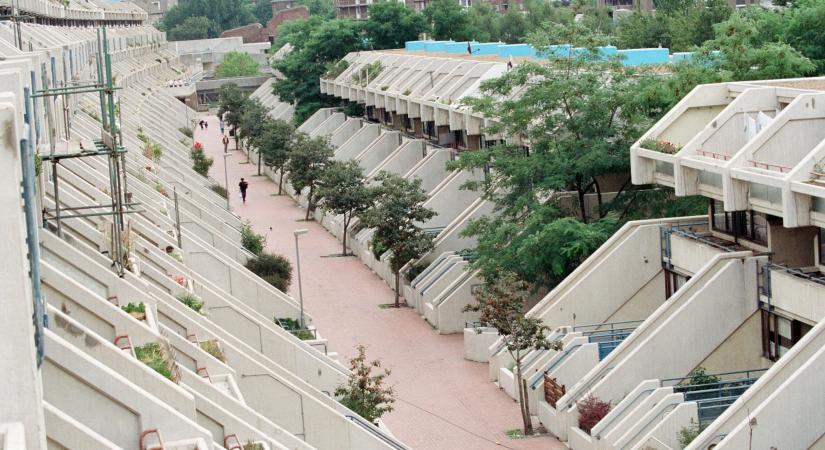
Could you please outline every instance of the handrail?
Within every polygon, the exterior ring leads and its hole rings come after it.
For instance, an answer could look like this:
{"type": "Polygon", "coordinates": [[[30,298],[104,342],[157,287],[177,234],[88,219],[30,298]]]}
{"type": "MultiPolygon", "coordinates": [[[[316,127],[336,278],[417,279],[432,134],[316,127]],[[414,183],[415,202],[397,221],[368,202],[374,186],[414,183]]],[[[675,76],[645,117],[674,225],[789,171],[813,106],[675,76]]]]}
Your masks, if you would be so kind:
{"type": "MultiPolygon", "coordinates": [[[[636,403],[637,399],[639,399],[641,395],[646,393],[650,393],[654,391],[654,389],[646,389],[641,391],[634,397],[630,403],[631,406],[636,403]]],[[[603,427],[603,429],[607,429],[616,419],[616,418],[621,417],[623,413],[627,411],[627,408],[621,413],[617,414],[610,418],[610,419],[603,427]]],[[[600,434],[595,437],[600,438],[600,434]]]]}
{"type": "Polygon", "coordinates": [[[359,416],[351,415],[346,415],[345,417],[368,431],[373,435],[387,444],[391,447],[398,450],[407,450],[407,448],[375,426],[369,423],[359,416]]]}
{"type": "Polygon", "coordinates": [[[435,269],[439,262],[452,255],[445,255],[443,254],[438,257],[411,281],[411,287],[416,288],[417,286],[417,281],[420,277],[423,281],[423,279],[426,275],[435,269]]]}
{"type": "Polygon", "coordinates": [[[744,378],[742,379],[738,379],[713,383],[689,385],[677,385],[673,386],[674,390],[677,390],[686,394],[694,395],[698,393],[708,393],[718,391],[731,390],[743,387],[749,387],[759,378],[744,378]]]}
{"type": "Polygon", "coordinates": [[[473,273],[465,271],[459,279],[453,282],[451,286],[448,289],[446,293],[438,298],[433,302],[433,306],[438,306],[445,301],[463,285],[465,281],[469,279],[472,274],[473,273]]]}
{"type": "MultiPolygon", "coordinates": [[[[594,385],[604,379],[609,372],[613,370],[613,367],[607,367],[598,374],[602,376],[591,377],[581,388],[576,389],[577,396],[575,396],[575,400],[573,400],[573,403],[577,403],[594,385]]],[[[568,408],[572,407],[569,400],[566,405],[568,408]]],[[[576,388],[575,384],[573,387],[576,388]]]]}
{"type": "MultiPolygon", "coordinates": [[[[738,371],[720,373],[710,374],[706,374],[706,376],[711,376],[720,377],[730,375],[745,374],[745,378],[756,378],[749,375],[753,373],[764,372],[770,369],[766,368],[761,369],[753,369],[738,371]]],[[[676,386],[682,381],[691,379],[693,375],[687,375],[689,376],[673,378],[665,379],[660,380],[660,386],[664,387],[666,382],[671,382],[675,381],[678,382],[673,384],[669,386],[676,386]]],[[[720,382],[724,382],[724,380],[720,380],[720,382]]]]}
{"type": "MultiPolygon", "coordinates": [[[[627,442],[632,442],[645,430],[657,419],[664,419],[664,416],[674,410],[678,405],[678,403],[673,403],[668,405],[659,413],[650,418],[645,425],[638,429],[634,434],[627,442]]],[[[625,447],[624,445],[621,449],[623,450],[625,447]]]]}
{"type": "Polygon", "coordinates": [[[622,321],[596,324],[579,325],[572,327],[572,331],[578,331],[583,328],[611,326],[608,330],[592,330],[593,332],[598,331],[608,331],[613,330],[615,325],[632,324],[640,324],[644,322],[644,319],[640,320],[622,321]]]}
{"type": "Polygon", "coordinates": [[[825,279],[816,278],[800,269],[796,268],[792,268],[787,266],[774,263],[767,263],[765,265],[772,269],[784,272],[797,277],[803,278],[807,280],[821,285],[825,285],[825,279]]]}
{"type": "Polygon", "coordinates": [[[710,157],[713,159],[719,159],[727,161],[731,159],[731,156],[729,155],[699,149],[695,151],[701,156],[710,157]]]}
{"type": "MultiPolygon", "coordinates": [[[[564,350],[559,357],[554,360],[545,370],[541,372],[537,372],[534,376],[540,374],[542,375],[547,374],[569,355],[571,353],[583,345],[581,344],[577,344],[572,346],[568,349],[564,350]]],[[[534,381],[530,385],[531,389],[535,390],[539,383],[542,378],[541,376],[534,381]]]]}

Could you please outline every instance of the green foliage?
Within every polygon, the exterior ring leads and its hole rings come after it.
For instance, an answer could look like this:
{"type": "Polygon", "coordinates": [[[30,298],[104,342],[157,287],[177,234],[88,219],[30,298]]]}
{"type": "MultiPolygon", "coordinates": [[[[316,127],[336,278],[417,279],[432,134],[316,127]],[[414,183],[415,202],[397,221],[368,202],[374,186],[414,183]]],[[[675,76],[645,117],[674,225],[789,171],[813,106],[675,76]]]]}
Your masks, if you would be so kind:
{"type": "Polygon", "coordinates": [[[264,25],[272,18],[272,4],[271,0],[254,0],[254,9],[253,13],[258,22],[264,25]]]}
{"type": "Polygon", "coordinates": [[[371,423],[378,419],[386,413],[394,410],[392,405],[395,401],[393,387],[385,385],[385,380],[392,372],[388,369],[384,369],[381,373],[373,374],[373,369],[381,369],[381,363],[378,359],[368,363],[366,356],[366,351],[364,345],[357,345],[358,355],[350,360],[350,371],[347,383],[336,388],[334,394],[342,404],[371,423]]]}
{"type": "Polygon", "coordinates": [[[341,100],[321,95],[318,80],[327,69],[328,65],[336,62],[349,52],[364,49],[363,23],[350,20],[336,19],[326,21],[316,15],[306,19],[302,19],[286,22],[279,29],[279,35],[274,47],[279,48],[287,42],[294,46],[292,51],[282,59],[274,64],[274,68],[282,74],[283,78],[276,81],[273,86],[274,93],[283,101],[296,104],[295,123],[301,123],[320,107],[340,105],[341,100]]]}
{"type": "Polygon", "coordinates": [[[302,328],[297,320],[290,318],[281,318],[275,317],[274,320],[277,324],[294,335],[301,340],[310,340],[315,339],[315,335],[308,329],[302,328]]]}
{"type": "Polygon", "coordinates": [[[686,381],[686,385],[695,386],[687,390],[702,390],[701,385],[718,383],[721,381],[719,377],[714,375],[708,375],[705,368],[700,366],[694,369],[689,375],[689,380],[686,381]]]}
{"type": "Polygon", "coordinates": [[[209,186],[211,190],[216,193],[223,198],[227,198],[228,197],[228,193],[226,189],[223,185],[217,184],[213,184],[209,186]]]}
{"type": "Polygon", "coordinates": [[[246,96],[236,83],[226,83],[219,88],[219,99],[218,116],[224,116],[226,123],[232,126],[240,126],[241,118],[246,101],[246,96]]]}
{"type": "Polygon", "coordinates": [[[423,231],[420,226],[435,215],[434,211],[423,206],[428,197],[421,187],[421,179],[406,179],[394,174],[382,172],[374,180],[379,184],[375,189],[374,205],[359,216],[365,225],[375,229],[372,240],[373,250],[377,257],[381,255],[377,251],[383,249],[392,252],[389,261],[390,269],[395,275],[396,290],[395,303],[399,307],[399,271],[409,261],[420,257],[433,248],[432,237],[423,231]]]}
{"type": "Polygon", "coordinates": [[[166,378],[177,383],[177,377],[175,376],[176,370],[175,364],[164,347],[158,343],[148,343],[148,344],[134,348],[135,354],[138,360],[139,360],[166,378]]]}
{"type": "Polygon", "coordinates": [[[130,302],[126,305],[121,307],[122,310],[127,313],[139,320],[144,320],[145,316],[145,306],[143,302],[135,303],[130,302]]]}
{"type": "MultiPolygon", "coordinates": [[[[503,344],[515,363],[515,380],[522,380],[522,360],[531,350],[559,349],[558,344],[548,341],[547,336],[549,329],[540,318],[526,317],[524,311],[529,286],[513,272],[504,271],[497,276],[494,281],[487,282],[474,292],[476,303],[465,306],[464,311],[478,312],[480,322],[495,328],[498,332],[503,344]]],[[[518,398],[521,409],[525,435],[531,434],[532,428],[527,407],[527,393],[519,382],[518,391],[518,398]]]]}
{"type": "Polygon", "coordinates": [[[482,33],[473,23],[470,14],[456,2],[451,0],[433,0],[429,4],[422,12],[427,21],[432,25],[432,38],[436,40],[446,40],[465,41],[476,40],[476,36],[482,33]]]}
{"type": "Polygon", "coordinates": [[[311,15],[320,17],[326,19],[335,19],[335,8],[332,0],[298,0],[297,3],[308,7],[311,15]]]}
{"type": "Polygon", "coordinates": [[[255,233],[250,224],[248,221],[242,225],[240,235],[241,233],[241,242],[243,247],[255,255],[260,256],[266,246],[266,237],[262,235],[255,233]]]}
{"type": "Polygon", "coordinates": [[[159,25],[161,29],[168,32],[167,39],[172,40],[197,39],[207,37],[212,38],[216,37],[223,31],[256,22],[254,14],[254,5],[246,0],[189,0],[179,3],[167,11],[159,25]],[[205,30],[207,36],[202,36],[205,30]]]}
{"type": "Polygon", "coordinates": [[[202,308],[204,305],[203,301],[199,297],[194,294],[188,292],[184,292],[176,296],[177,300],[179,301],[194,311],[203,315],[202,308]]]}
{"type": "Polygon", "coordinates": [[[352,218],[367,210],[372,204],[374,196],[374,190],[367,186],[364,179],[363,171],[357,161],[351,160],[345,162],[337,161],[332,161],[324,171],[319,184],[318,195],[322,200],[322,206],[337,215],[343,215],[343,235],[342,242],[343,248],[342,253],[345,257],[347,253],[347,232],[352,218]]]}
{"type": "Polygon", "coordinates": [[[296,136],[294,146],[290,154],[289,160],[286,164],[286,169],[289,173],[289,179],[295,192],[300,192],[305,188],[309,188],[307,195],[307,207],[306,220],[315,207],[315,196],[318,184],[334,152],[328,141],[322,137],[310,138],[306,135],[301,133],[296,136]]]}
{"type": "Polygon", "coordinates": [[[35,175],[39,177],[42,172],[42,167],[43,161],[42,157],[39,152],[38,152],[34,154],[34,161],[35,175]]]}
{"type": "Polygon", "coordinates": [[[190,128],[186,127],[183,127],[179,128],[179,131],[190,139],[193,138],[193,130],[190,128]]]}
{"type": "Polygon", "coordinates": [[[785,32],[785,41],[817,65],[817,73],[825,73],[825,26],[825,1],[815,0],[808,3],[801,3],[786,14],[789,18],[785,32]]]}
{"type": "Polygon", "coordinates": [[[258,63],[247,53],[231,51],[226,54],[222,62],[216,67],[215,74],[215,78],[226,78],[252,76],[256,76],[261,74],[258,63]]]}
{"type": "Polygon", "coordinates": [[[368,64],[362,69],[357,73],[358,81],[358,85],[365,86],[374,80],[380,74],[383,69],[383,67],[380,61],[375,61],[372,63],[368,64]]]}
{"type": "Polygon", "coordinates": [[[190,157],[192,161],[192,166],[193,170],[202,176],[207,177],[210,169],[213,163],[213,159],[206,156],[201,144],[196,143],[193,147],[190,153],[190,157]]]}
{"type": "Polygon", "coordinates": [[[335,63],[328,64],[327,69],[322,77],[322,78],[327,79],[335,79],[349,67],[348,60],[342,59],[335,63]]]}
{"type": "Polygon", "coordinates": [[[171,41],[193,40],[206,39],[210,37],[215,37],[219,34],[218,30],[220,26],[205,16],[191,16],[184,19],[183,21],[173,25],[167,32],[167,39],[171,41]]]}
{"type": "Polygon", "coordinates": [[[396,1],[382,0],[369,6],[369,19],[364,26],[372,49],[386,49],[403,48],[406,41],[417,39],[419,35],[428,31],[428,26],[423,16],[409,8],[404,4],[396,1]]]}
{"type": "Polygon", "coordinates": [[[678,433],[678,440],[680,447],[684,449],[694,441],[701,433],[704,429],[704,427],[699,425],[692,419],[690,419],[690,423],[686,426],[681,428],[678,433]]]}
{"type": "Polygon", "coordinates": [[[199,343],[199,346],[205,351],[220,361],[225,363],[226,359],[225,355],[218,341],[216,340],[207,340],[199,343]]]}
{"type": "Polygon", "coordinates": [[[681,146],[665,140],[645,139],[639,144],[642,148],[651,150],[656,151],[667,154],[676,154],[680,149],[681,151],[681,146]]]}
{"type": "Polygon", "coordinates": [[[282,256],[264,252],[260,255],[247,261],[245,267],[279,290],[283,292],[287,291],[291,282],[292,271],[292,267],[288,260],[282,256]]]}
{"type": "Polygon", "coordinates": [[[263,133],[271,119],[267,118],[267,109],[262,105],[258,99],[247,98],[242,106],[241,111],[239,127],[240,127],[239,134],[240,137],[247,140],[254,145],[263,133]]]}

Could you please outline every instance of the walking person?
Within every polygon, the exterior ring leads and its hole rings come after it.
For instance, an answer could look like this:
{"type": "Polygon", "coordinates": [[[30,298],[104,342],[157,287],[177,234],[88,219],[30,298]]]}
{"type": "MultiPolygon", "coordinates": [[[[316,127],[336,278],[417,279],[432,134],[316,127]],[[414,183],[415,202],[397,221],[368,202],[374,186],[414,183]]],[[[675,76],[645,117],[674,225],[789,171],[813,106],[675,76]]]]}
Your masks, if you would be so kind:
{"type": "Polygon", "coordinates": [[[219,122],[220,132],[222,134],[224,134],[224,131],[225,127],[224,120],[221,118],[219,122]]]}
{"type": "Polygon", "coordinates": [[[241,178],[239,185],[239,187],[243,203],[245,203],[247,194],[248,184],[244,179],[245,178],[241,178]]]}
{"type": "Polygon", "coordinates": [[[202,120],[199,121],[199,126],[202,131],[204,128],[204,121],[202,120]]]}
{"type": "Polygon", "coordinates": [[[224,147],[224,152],[227,153],[228,151],[228,145],[230,141],[228,137],[229,136],[223,135],[222,139],[222,143],[224,147]]]}
{"type": "Polygon", "coordinates": [[[207,129],[208,129],[208,122],[204,121],[204,128],[207,129]]]}

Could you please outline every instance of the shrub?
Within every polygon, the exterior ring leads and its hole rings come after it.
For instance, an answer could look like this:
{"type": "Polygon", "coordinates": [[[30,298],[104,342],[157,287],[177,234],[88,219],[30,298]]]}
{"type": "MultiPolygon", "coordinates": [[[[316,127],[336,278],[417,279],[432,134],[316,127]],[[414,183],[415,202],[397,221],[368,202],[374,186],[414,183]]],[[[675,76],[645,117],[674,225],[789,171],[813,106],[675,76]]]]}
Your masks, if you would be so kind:
{"type": "Polygon", "coordinates": [[[250,441],[246,442],[248,443],[243,444],[243,450],[263,450],[263,446],[261,444],[250,441]]]}
{"type": "Polygon", "coordinates": [[[216,340],[208,340],[199,343],[199,346],[205,351],[220,361],[225,363],[226,359],[223,351],[218,341],[216,340]]]}
{"type": "Polygon", "coordinates": [[[292,268],[290,262],[284,256],[267,253],[263,253],[251,259],[246,264],[246,268],[254,273],[273,286],[282,291],[286,292],[291,282],[291,278],[292,268]]]}
{"type": "Polygon", "coordinates": [[[241,232],[241,242],[243,247],[255,255],[260,256],[266,245],[266,240],[265,236],[255,233],[250,224],[247,222],[242,225],[241,232]]]}
{"type": "Polygon", "coordinates": [[[708,375],[704,367],[699,366],[692,371],[689,375],[689,379],[687,382],[688,385],[697,387],[688,388],[684,391],[700,390],[704,389],[700,385],[712,384],[720,382],[720,378],[714,375],[708,375]]]}
{"type": "Polygon", "coordinates": [[[193,138],[193,130],[187,127],[183,127],[179,128],[179,130],[180,132],[189,138],[193,138]]]}
{"type": "Polygon", "coordinates": [[[662,140],[646,139],[640,143],[640,147],[650,150],[656,151],[667,154],[674,154],[681,150],[681,146],[668,141],[662,140]]]}
{"type": "Polygon", "coordinates": [[[275,317],[274,322],[297,337],[302,340],[308,340],[315,339],[315,335],[309,330],[304,328],[301,328],[300,324],[297,320],[290,318],[281,318],[275,317]]]}
{"type": "Polygon", "coordinates": [[[165,348],[158,343],[150,343],[143,346],[134,348],[137,359],[145,364],[160,374],[173,382],[177,382],[175,363],[171,358],[165,348]]]}
{"type": "Polygon", "coordinates": [[[589,434],[592,428],[607,415],[611,408],[611,405],[607,402],[603,401],[592,395],[590,395],[577,404],[579,412],[579,428],[588,433],[589,434]]]}
{"type": "Polygon", "coordinates": [[[678,441],[681,447],[681,448],[685,448],[695,440],[704,429],[692,419],[691,419],[689,424],[681,429],[678,434],[678,441]]]}
{"type": "Polygon", "coordinates": [[[202,300],[197,296],[191,293],[186,292],[186,293],[179,294],[176,298],[182,303],[184,304],[194,311],[202,314],[201,310],[204,304],[202,300]]]}
{"type": "Polygon", "coordinates": [[[223,198],[227,198],[228,197],[228,193],[225,187],[219,184],[213,184],[209,186],[211,190],[216,193],[223,198]]]}
{"type": "Polygon", "coordinates": [[[329,64],[326,71],[323,76],[326,79],[335,79],[344,71],[349,67],[348,61],[342,59],[337,62],[333,64],[329,64]]]}
{"type": "Polygon", "coordinates": [[[214,162],[212,158],[208,158],[204,153],[202,144],[196,142],[193,146],[190,154],[193,164],[191,168],[202,176],[207,177],[209,170],[214,162]]]}
{"type": "Polygon", "coordinates": [[[385,384],[386,377],[390,375],[390,370],[386,369],[377,374],[373,375],[373,369],[381,369],[381,362],[377,360],[371,362],[366,360],[365,348],[362,344],[357,346],[358,355],[350,360],[350,372],[346,384],[337,387],[334,393],[341,403],[368,421],[373,423],[385,413],[393,411],[393,405],[395,401],[393,388],[385,384]]]}
{"type": "Polygon", "coordinates": [[[144,303],[131,303],[131,302],[126,305],[121,307],[122,310],[138,320],[145,320],[145,307],[144,303]]]}

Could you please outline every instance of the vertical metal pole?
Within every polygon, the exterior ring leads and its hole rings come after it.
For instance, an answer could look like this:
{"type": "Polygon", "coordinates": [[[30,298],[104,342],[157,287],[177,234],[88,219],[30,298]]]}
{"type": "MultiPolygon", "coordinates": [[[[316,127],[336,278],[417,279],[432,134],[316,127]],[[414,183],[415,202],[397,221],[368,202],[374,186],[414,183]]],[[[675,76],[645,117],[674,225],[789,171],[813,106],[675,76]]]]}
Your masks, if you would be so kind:
{"type": "MultiPolygon", "coordinates": [[[[103,62],[103,55],[102,57],[103,50],[101,46],[101,30],[97,29],[97,46],[98,48],[96,60],[97,78],[97,82],[100,87],[104,87],[103,70],[102,66],[103,62]]],[[[101,119],[104,129],[109,125],[107,124],[106,109],[105,105],[106,103],[105,93],[102,89],[99,94],[100,97],[101,119]]]]}
{"type": "Polygon", "coordinates": [[[300,328],[304,330],[304,311],[302,293],[302,285],[300,265],[300,257],[298,241],[299,235],[294,235],[295,239],[296,257],[296,263],[298,282],[299,294],[300,316],[300,328]]]}
{"type": "MultiPolygon", "coordinates": [[[[228,172],[227,165],[228,167],[227,157],[230,155],[227,153],[223,155],[224,159],[225,184],[226,196],[226,204],[227,210],[230,210],[230,193],[228,185],[228,172]]],[[[237,137],[237,132],[236,135],[237,137]]]]}
{"type": "Polygon", "coordinates": [[[62,238],[62,227],[60,215],[59,183],[58,182],[58,169],[59,163],[56,159],[52,159],[52,177],[54,196],[53,194],[55,205],[55,218],[57,225],[57,235],[62,238]]]}
{"type": "Polygon", "coordinates": [[[182,242],[180,220],[178,196],[176,191],[176,187],[173,187],[173,192],[175,212],[175,216],[177,236],[177,240],[178,248],[182,249],[182,242]]]}
{"type": "Polygon", "coordinates": [[[32,108],[30,108],[30,93],[28,88],[24,88],[25,106],[25,124],[24,134],[20,142],[23,182],[22,182],[26,224],[26,238],[29,256],[30,271],[33,299],[33,321],[35,329],[35,342],[37,353],[37,364],[39,368],[42,364],[44,352],[44,342],[43,329],[46,324],[46,312],[44,307],[41,286],[39,245],[37,233],[38,224],[35,214],[36,208],[36,176],[34,164],[34,152],[32,146],[32,140],[33,134],[31,124],[32,120],[32,108]]]}

